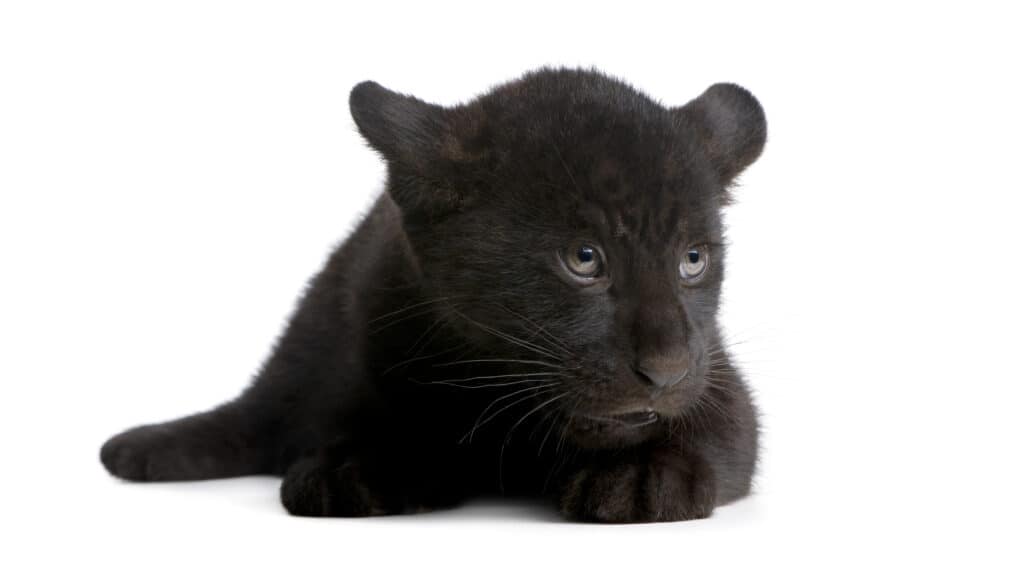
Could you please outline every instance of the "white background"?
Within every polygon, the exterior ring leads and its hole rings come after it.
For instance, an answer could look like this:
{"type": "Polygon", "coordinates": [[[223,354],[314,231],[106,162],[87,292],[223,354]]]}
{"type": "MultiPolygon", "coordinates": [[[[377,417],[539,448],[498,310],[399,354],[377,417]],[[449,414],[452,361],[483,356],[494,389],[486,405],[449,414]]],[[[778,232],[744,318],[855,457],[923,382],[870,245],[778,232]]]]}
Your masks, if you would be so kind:
{"type": "Polygon", "coordinates": [[[33,2],[0,4],[0,363],[4,572],[212,572],[435,572],[737,572],[741,569],[1020,572],[1022,385],[1018,355],[1022,339],[1022,104],[1020,15],[974,2],[955,9],[932,3],[906,7],[704,3],[527,3],[391,6],[367,2],[33,2]],[[361,142],[347,111],[348,89],[365,78],[443,104],[457,103],[542,64],[594,65],[675,106],[717,81],[735,81],[754,91],[767,111],[770,136],[764,156],[745,175],[729,216],[732,247],[723,321],[764,408],[765,443],[756,494],[697,523],[615,527],[565,524],[549,509],[488,501],[433,515],[363,520],[306,520],[288,517],[277,502],[277,479],[257,478],[186,484],[132,485],[108,477],[97,460],[102,440],[127,426],[179,416],[230,398],[246,385],[289,313],[299,290],[382,187],[383,165],[361,142]]]}

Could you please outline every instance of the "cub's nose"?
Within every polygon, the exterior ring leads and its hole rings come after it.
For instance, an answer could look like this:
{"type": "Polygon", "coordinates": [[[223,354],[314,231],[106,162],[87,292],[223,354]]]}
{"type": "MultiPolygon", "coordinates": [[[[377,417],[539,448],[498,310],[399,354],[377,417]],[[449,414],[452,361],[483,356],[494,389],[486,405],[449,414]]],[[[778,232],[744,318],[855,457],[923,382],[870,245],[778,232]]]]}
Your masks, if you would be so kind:
{"type": "Polygon", "coordinates": [[[641,358],[635,365],[634,370],[640,378],[649,384],[659,388],[669,387],[682,381],[688,373],[688,359],[685,355],[674,357],[658,356],[641,358]]]}

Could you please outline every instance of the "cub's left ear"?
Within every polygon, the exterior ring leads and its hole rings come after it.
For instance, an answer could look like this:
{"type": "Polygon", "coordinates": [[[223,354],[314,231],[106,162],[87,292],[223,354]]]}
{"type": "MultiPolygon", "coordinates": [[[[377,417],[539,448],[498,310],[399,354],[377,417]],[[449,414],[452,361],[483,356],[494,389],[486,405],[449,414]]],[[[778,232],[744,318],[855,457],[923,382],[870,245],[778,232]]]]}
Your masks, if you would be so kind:
{"type": "Polygon", "coordinates": [[[749,91],[735,84],[720,83],[710,87],[702,95],[683,106],[673,110],[683,123],[693,128],[700,139],[703,151],[714,167],[722,184],[727,185],[741,172],[758,158],[766,141],[766,119],[761,105],[749,91]]]}
{"type": "Polygon", "coordinates": [[[415,169],[423,169],[438,157],[448,130],[445,108],[425,102],[414,97],[393,92],[372,81],[365,81],[352,88],[349,100],[351,113],[360,132],[369,144],[389,161],[415,169]]]}

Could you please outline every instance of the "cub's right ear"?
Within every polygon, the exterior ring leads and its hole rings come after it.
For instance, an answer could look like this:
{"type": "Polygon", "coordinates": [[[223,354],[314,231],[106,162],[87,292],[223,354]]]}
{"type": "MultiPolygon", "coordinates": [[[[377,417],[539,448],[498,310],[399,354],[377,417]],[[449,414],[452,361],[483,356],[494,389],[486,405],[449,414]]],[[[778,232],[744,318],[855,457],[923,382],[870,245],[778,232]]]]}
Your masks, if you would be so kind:
{"type": "Polygon", "coordinates": [[[349,102],[351,113],[360,132],[369,144],[389,161],[421,169],[438,157],[447,128],[444,108],[424,102],[414,97],[393,92],[372,81],[366,81],[355,86],[350,93],[349,102]]]}

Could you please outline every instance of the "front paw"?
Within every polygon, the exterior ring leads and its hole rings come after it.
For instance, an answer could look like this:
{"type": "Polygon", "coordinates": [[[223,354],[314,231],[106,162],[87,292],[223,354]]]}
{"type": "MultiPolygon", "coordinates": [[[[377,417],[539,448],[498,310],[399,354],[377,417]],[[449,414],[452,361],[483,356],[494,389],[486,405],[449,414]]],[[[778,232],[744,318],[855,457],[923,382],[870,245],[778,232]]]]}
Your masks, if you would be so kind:
{"type": "Polygon", "coordinates": [[[289,469],[281,486],[281,501],[288,512],[293,515],[319,517],[361,517],[396,513],[401,510],[380,486],[375,486],[364,465],[353,457],[337,464],[311,458],[297,462],[289,469]]]}
{"type": "Polygon", "coordinates": [[[175,478],[175,454],[169,435],[163,427],[158,425],[136,427],[121,433],[111,438],[101,447],[100,458],[103,465],[113,476],[132,481],[151,481],[175,478]]]}
{"type": "Polygon", "coordinates": [[[599,461],[575,470],[565,480],[560,497],[560,511],[569,519],[580,521],[614,523],[632,523],[688,520],[708,517],[712,512],[715,500],[715,485],[710,467],[700,457],[683,455],[673,452],[660,452],[599,461]]]}

